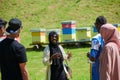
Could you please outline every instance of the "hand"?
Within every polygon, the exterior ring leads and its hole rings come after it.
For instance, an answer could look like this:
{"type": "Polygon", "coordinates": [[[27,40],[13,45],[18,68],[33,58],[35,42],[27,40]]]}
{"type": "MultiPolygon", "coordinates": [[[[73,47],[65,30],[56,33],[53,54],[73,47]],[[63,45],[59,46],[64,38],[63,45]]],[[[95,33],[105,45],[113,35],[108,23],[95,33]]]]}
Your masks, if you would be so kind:
{"type": "Polygon", "coordinates": [[[56,59],[61,56],[58,54],[60,53],[57,53],[53,54],[50,58],[50,60],[56,59]]]}
{"type": "Polygon", "coordinates": [[[88,52],[86,56],[93,62],[95,61],[95,58],[94,57],[90,57],[90,52],[88,52]]]}
{"type": "Polygon", "coordinates": [[[88,52],[86,56],[89,58],[90,54],[90,52],[88,52]]]}
{"type": "Polygon", "coordinates": [[[67,54],[68,55],[67,58],[69,61],[72,56],[72,54],[69,50],[67,54]]]}

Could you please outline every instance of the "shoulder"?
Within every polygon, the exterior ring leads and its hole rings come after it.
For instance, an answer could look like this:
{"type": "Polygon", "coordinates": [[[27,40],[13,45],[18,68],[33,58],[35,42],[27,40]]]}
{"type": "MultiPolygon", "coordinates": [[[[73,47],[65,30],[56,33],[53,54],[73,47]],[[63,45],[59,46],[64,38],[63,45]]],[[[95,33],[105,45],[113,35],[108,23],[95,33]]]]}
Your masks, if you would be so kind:
{"type": "Polygon", "coordinates": [[[25,48],[22,44],[15,40],[14,39],[13,44],[14,46],[18,48],[25,48]]]}
{"type": "Polygon", "coordinates": [[[24,53],[23,52],[25,53],[26,52],[26,48],[20,43],[18,41],[14,40],[11,45],[12,49],[16,51],[22,53],[20,52],[24,53]]]}
{"type": "MultiPolygon", "coordinates": [[[[112,53],[114,53],[115,51],[115,53],[119,52],[119,48],[118,48],[117,44],[113,43],[114,42],[110,42],[106,44],[105,45],[103,49],[103,52],[112,53]]],[[[112,55],[113,55],[114,54],[112,54],[112,55]]]]}
{"type": "Polygon", "coordinates": [[[99,34],[98,34],[92,38],[92,42],[95,43],[100,43],[100,44],[104,42],[104,41],[101,35],[99,34]]]}
{"type": "Polygon", "coordinates": [[[50,50],[49,47],[49,45],[47,45],[44,49],[43,51],[45,52],[50,50]]]}
{"type": "Polygon", "coordinates": [[[99,43],[98,39],[94,38],[93,38],[91,42],[92,42],[93,46],[94,45],[100,44],[99,43]]]}
{"type": "Polygon", "coordinates": [[[91,44],[92,42],[91,49],[98,50],[99,50],[100,45],[101,45],[100,41],[98,37],[100,36],[98,35],[97,35],[93,38],[92,39],[91,44]]]}
{"type": "Polygon", "coordinates": [[[60,48],[64,48],[60,45],[59,46],[60,48]]]}
{"type": "Polygon", "coordinates": [[[63,49],[63,48],[60,44],[59,47],[62,51],[63,49]]]}
{"type": "Polygon", "coordinates": [[[105,48],[115,48],[113,49],[118,48],[117,44],[112,42],[108,42],[110,43],[105,44],[105,48]]]}
{"type": "Polygon", "coordinates": [[[94,39],[98,40],[102,38],[100,33],[96,35],[91,39],[95,40],[94,39]]]}
{"type": "Polygon", "coordinates": [[[47,45],[44,49],[45,51],[45,49],[49,49],[49,45],[47,45]]]}

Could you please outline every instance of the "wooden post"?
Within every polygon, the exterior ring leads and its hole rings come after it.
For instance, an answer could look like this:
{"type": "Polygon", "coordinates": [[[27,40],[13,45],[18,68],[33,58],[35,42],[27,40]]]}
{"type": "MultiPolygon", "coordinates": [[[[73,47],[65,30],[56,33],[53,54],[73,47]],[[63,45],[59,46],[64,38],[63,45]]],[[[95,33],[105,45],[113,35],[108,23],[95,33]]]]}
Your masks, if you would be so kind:
{"type": "Polygon", "coordinates": [[[90,63],[90,80],[92,80],[92,63],[90,63]]]}

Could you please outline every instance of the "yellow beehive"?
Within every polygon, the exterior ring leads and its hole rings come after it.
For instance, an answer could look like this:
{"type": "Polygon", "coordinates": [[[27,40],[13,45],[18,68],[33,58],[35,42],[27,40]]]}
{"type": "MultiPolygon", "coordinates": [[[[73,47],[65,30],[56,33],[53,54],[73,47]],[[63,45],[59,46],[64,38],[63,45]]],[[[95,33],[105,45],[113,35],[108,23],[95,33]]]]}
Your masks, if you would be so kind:
{"type": "Polygon", "coordinates": [[[46,40],[47,44],[49,40],[48,41],[48,36],[51,31],[55,31],[59,36],[59,40],[57,41],[61,42],[61,29],[50,29],[46,30],[46,40]]]}
{"type": "Polygon", "coordinates": [[[120,34],[120,24],[117,24],[117,28],[119,32],[119,36],[120,34]]]}
{"type": "Polygon", "coordinates": [[[76,34],[63,34],[62,36],[62,40],[63,42],[67,42],[76,41],[76,34]]]}
{"type": "Polygon", "coordinates": [[[46,41],[46,30],[44,29],[33,29],[31,30],[32,40],[32,44],[45,43],[46,41]]]}
{"type": "Polygon", "coordinates": [[[114,24],[112,25],[116,26],[120,34],[120,24],[114,24]]]}
{"type": "Polygon", "coordinates": [[[81,28],[76,28],[76,33],[77,41],[86,40],[90,40],[91,38],[91,28],[89,27],[83,27],[81,28]]]}

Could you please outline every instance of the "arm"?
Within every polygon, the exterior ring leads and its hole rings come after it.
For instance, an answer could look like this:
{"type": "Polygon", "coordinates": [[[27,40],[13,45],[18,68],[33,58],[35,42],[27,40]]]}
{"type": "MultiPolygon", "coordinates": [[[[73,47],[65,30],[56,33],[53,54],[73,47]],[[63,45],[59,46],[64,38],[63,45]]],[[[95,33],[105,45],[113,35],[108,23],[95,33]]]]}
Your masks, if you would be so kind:
{"type": "Polygon", "coordinates": [[[70,60],[72,56],[72,54],[69,50],[67,53],[67,59],[70,60]]]}
{"type": "Polygon", "coordinates": [[[44,49],[43,54],[44,52],[43,57],[43,63],[46,65],[51,65],[52,63],[52,61],[50,61],[50,53],[49,46],[48,46],[44,49]]]}
{"type": "Polygon", "coordinates": [[[21,63],[19,64],[21,72],[23,79],[24,80],[29,80],[28,72],[26,67],[26,63],[21,63]]]}
{"type": "Polygon", "coordinates": [[[24,46],[20,44],[19,45],[17,41],[18,46],[17,44],[16,47],[16,55],[19,65],[23,79],[24,80],[29,80],[28,72],[26,66],[27,59],[26,50],[24,46]]]}
{"type": "Polygon", "coordinates": [[[89,59],[93,62],[95,62],[97,58],[98,51],[93,49],[90,51],[89,59]]]}
{"type": "Polygon", "coordinates": [[[86,53],[89,55],[87,55],[92,62],[96,61],[96,59],[97,59],[99,54],[100,54],[99,50],[100,48],[100,44],[98,40],[94,38],[92,40],[91,50],[90,53],[86,53]]]}
{"type": "Polygon", "coordinates": [[[95,58],[91,56],[90,57],[90,52],[87,53],[87,57],[88,57],[90,61],[94,62],[95,60],[95,58]]]}

